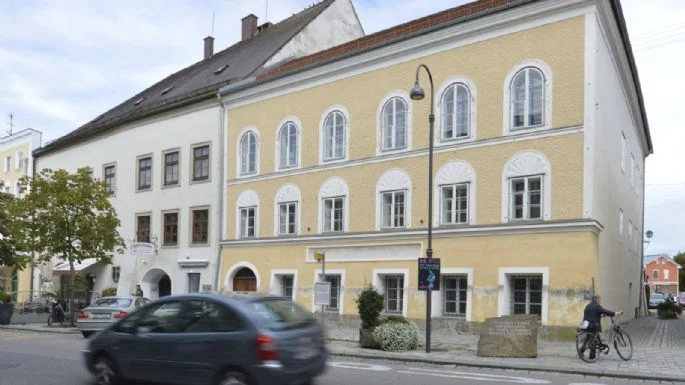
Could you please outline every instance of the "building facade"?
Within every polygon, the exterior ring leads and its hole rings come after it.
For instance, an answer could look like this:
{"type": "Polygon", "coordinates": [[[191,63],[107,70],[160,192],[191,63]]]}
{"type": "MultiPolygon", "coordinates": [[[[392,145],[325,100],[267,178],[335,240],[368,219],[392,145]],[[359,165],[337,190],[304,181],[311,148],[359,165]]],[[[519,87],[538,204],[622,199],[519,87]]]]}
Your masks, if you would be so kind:
{"type": "Polygon", "coordinates": [[[370,283],[385,294],[384,312],[422,321],[426,313],[426,293],[418,290],[417,259],[425,255],[428,214],[428,120],[432,91],[424,71],[419,76],[427,96],[423,101],[410,100],[417,65],[424,64],[431,70],[435,98],[433,251],[441,261],[440,290],[433,293],[432,316],[450,326],[508,314],[539,314],[543,326],[575,327],[591,292],[601,294],[607,307],[624,310],[630,318],[638,306],[643,202],[644,159],[652,150],[639,84],[618,1],[514,1],[482,0],[410,22],[278,67],[245,84],[224,87],[226,162],[224,236],[219,285],[224,291],[259,291],[287,295],[314,312],[313,283],[322,280],[331,282],[331,300],[324,310],[336,319],[357,316],[355,297],[370,283]],[[326,254],[326,277],[313,256],[318,251],[326,254]]]}
{"type": "MultiPolygon", "coordinates": [[[[33,159],[31,155],[33,150],[41,146],[42,134],[38,131],[29,128],[0,138],[0,181],[4,187],[2,192],[16,196],[20,195],[19,179],[26,175],[33,175],[33,159]]],[[[21,270],[4,267],[0,267],[0,290],[11,294],[14,301],[21,303],[26,302],[30,297],[32,283],[35,291],[40,287],[42,277],[39,270],[35,268],[32,279],[31,267],[21,270]]]]}
{"type": "Polygon", "coordinates": [[[674,296],[679,296],[679,270],[683,267],[677,263],[666,255],[656,255],[651,257],[649,262],[645,264],[645,278],[650,288],[650,293],[662,293],[666,295],[670,294],[674,296]]]}
{"type": "MultiPolygon", "coordinates": [[[[36,151],[37,168],[65,169],[72,172],[82,167],[91,167],[95,177],[108,183],[112,203],[121,221],[120,234],[128,244],[124,255],[114,255],[112,265],[102,265],[91,259],[76,267],[80,274],[89,280],[89,292],[100,293],[104,288],[116,287],[118,295],[130,295],[139,284],[145,296],[154,299],[165,295],[213,290],[215,286],[222,230],[222,185],[224,165],[222,107],[217,95],[219,87],[244,79],[287,61],[360,37],[363,33],[350,0],[326,0],[278,23],[257,24],[257,16],[249,15],[242,19],[242,41],[214,54],[213,37],[204,38],[204,59],[164,79],[81,127],[36,151]]],[[[57,275],[69,272],[68,264],[56,259],[52,271],[57,275]]]]}

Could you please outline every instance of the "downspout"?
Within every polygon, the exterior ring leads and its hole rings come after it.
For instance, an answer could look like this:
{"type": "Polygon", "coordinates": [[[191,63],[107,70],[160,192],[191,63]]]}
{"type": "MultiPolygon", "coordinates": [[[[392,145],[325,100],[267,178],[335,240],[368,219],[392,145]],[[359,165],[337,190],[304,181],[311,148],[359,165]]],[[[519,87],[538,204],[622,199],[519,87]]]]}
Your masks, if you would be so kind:
{"type": "Polygon", "coordinates": [[[640,276],[638,281],[639,285],[640,295],[639,293],[638,317],[644,316],[643,311],[644,311],[643,307],[646,301],[645,295],[644,278],[644,254],[645,248],[644,244],[645,224],[645,201],[646,181],[645,177],[646,173],[646,159],[647,158],[643,157],[642,190],[642,214],[641,237],[640,241],[641,247],[639,272],[640,276]]]}
{"type": "MultiPolygon", "coordinates": [[[[32,247],[31,254],[31,260],[29,265],[30,271],[30,294],[29,303],[33,303],[34,297],[34,279],[35,271],[34,273],[35,265],[35,247],[32,247]]],[[[31,154],[32,162],[32,167],[30,175],[31,181],[31,187],[35,176],[36,165],[37,165],[36,157],[31,154]]],[[[35,245],[35,238],[32,243],[35,245]]]]}
{"type": "Polygon", "coordinates": [[[217,93],[217,97],[220,107],[219,139],[219,143],[218,147],[219,151],[219,174],[218,193],[219,199],[218,206],[219,218],[217,219],[218,223],[217,242],[218,247],[216,269],[214,281],[214,285],[215,291],[219,291],[219,284],[222,262],[222,254],[223,248],[221,244],[224,234],[224,222],[225,218],[224,207],[225,195],[224,197],[225,177],[225,131],[226,109],[221,97],[220,89],[217,93]]]}

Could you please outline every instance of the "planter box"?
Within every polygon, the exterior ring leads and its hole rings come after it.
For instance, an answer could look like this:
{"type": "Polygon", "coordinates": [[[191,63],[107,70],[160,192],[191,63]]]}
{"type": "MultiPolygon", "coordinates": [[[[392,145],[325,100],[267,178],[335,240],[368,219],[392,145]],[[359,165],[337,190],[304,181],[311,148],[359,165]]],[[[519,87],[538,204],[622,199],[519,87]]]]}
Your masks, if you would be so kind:
{"type": "Polygon", "coordinates": [[[8,325],[10,324],[14,309],[14,303],[0,303],[0,325],[8,325]]]}
{"type": "Polygon", "coordinates": [[[376,349],[380,349],[380,345],[376,341],[373,336],[373,329],[365,329],[359,328],[359,337],[360,347],[365,348],[376,349]]]}

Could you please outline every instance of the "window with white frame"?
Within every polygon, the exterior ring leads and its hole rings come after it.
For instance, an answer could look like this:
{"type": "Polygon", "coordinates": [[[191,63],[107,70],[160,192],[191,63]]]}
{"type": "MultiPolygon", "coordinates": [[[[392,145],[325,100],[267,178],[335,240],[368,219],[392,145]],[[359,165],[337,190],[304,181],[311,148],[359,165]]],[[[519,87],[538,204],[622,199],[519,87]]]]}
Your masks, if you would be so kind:
{"type": "Polygon", "coordinates": [[[338,311],[340,307],[340,301],[341,279],[341,275],[328,275],[328,273],[325,277],[325,282],[330,282],[330,299],[329,303],[326,307],[326,311],[338,311]]]}
{"type": "Polygon", "coordinates": [[[623,210],[621,209],[619,209],[619,234],[623,234],[624,222],[624,217],[623,210]]]}
{"type": "Polygon", "coordinates": [[[401,228],[405,227],[406,194],[406,190],[402,190],[398,191],[390,191],[382,192],[382,219],[381,223],[383,228],[401,228]]]}
{"type": "Polygon", "coordinates": [[[16,167],[17,169],[21,169],[24,165],[24,153],[22,152],[18,152],[17,155],[16,163],[16,167]]]}
{"type": "Polygon", "coordinates": [[[279,168],[288,168],[298,166],[298,127],[294,122],[290,121],[284,124],[280,129],[279,134],[279,168]]]}
{"type": "Polygon", "coordinates": [[[407,142],[408,110],[406,102],[400,97],[392,97],[383,106],[381,115],[382,139],[382,150],[395,150],[407,147],[407,142]]]}
{"type": "Polygon", "coordinates": [[[323,232],[337,232],[344,231],[344,213],[345,197],[332,197],[328,198],[324,198],[322,203],[323,205],[323,232]]]}
{"type": "Polygon", "coordinates": [[[4,172],[7,173],[10,171],[11,167],[12,157],[10,156],[6,156],[4,166],[4,172]]]}
{"type": "Polygon", "coordinates": [[[440,224],[444,225],[453,224],[469,224],[468,205],[468,194],[469,186],[466,182],[461,184],[456,184],[440,186],[440,224]]]}
{"type": "Polygon", "coordinates": [[[665,269],[663,271],[664,280],[668,280],[669,278],[669,270],[665,269]]]}
{"type": "Polygon", "coordinates": [[[292,235],[297,233],[297,202],[287,202],[279,204],[279,235],[292,235]]]}
{"type": "Polygon", "coordinates": [[[511,314],[533,314],[542,315],[542,295],[543,287],[541,275],[515,275],[510,277],[511,293],[511,314]]]}
{"type": "Polygon", "coordinates": [[[21,193],[21,185],[20,181],[17,181],[15,184],[15,195],[16,197],[20,197],[21,193]]]}
{"type": "Polygon", "coordinates": [[[249,131],[242,135],[240,143],[240,175],[247,175],[256,173],[257,165],[257,148],[258,146],[256,133],[249,131]]]}
{"type": "Polygon", "coordinates": [[[466,275],[445,275],[443,278],[442,292],[443,290],[443,315],[454,316],[462,316],[466,315],[467,301],[467,290],[468,284],[466,275]]]}
{"type": "Polygon", "coordinates": [[[544,125],[545,83],[545,77],[541,70],[535,67],[527,67],[522,69],[513,77],[510,90],[511,108],[511,129],[523,129],[544,125]]]}
{"type": "Polygon", "coordinates": [[[116,190],[116,165],[106,165],[103,170],[104,176],[104,181],[106,184],[107,194],[111,196],[115,194],[116,190]]]}
{"type": "Polygon", "coordinates": [[[257,209],[256,205],[251,207],[240,207],[240,237],[254,237],[256,233],[256,213],[257,209]]]}
{"type": "Polygon", "coordinates": [[[517,220],[527,220],[542,219],[543,204],[542,201],[542,185],[543,176],[533,176],[516,178],[512,178],[510,182],[510,218],[517,220]]]}
{"type": "Polygon", "coordinates": [[[9,194],[11,193],[11,188],[9,184],[8,184],[4,186],[4,193],[9,194]]]}
{"type": "Polygon", "coordinates": [[[471,96],[469,88],[464,83],[453,83],[445,89],[441,97],[441,140],[449,140],[470,137],[470,120],[471,96]]]}
{"type": "Polygon", "coordinates": [[[620,142],[621,147],[620,149],[621,153],[620,154],[621,158],[620,160],[621,172],[624,172],[625,170],[626,149],[626,137],[624,132],[621,132],[621,139],[620,137],[621,143],[620,142]]]}
{"type": "Polygon", "coordinates": [[[323,160],[327,161],[343,159],[345,157],[346,145],[345,141],[347,124],[345,116],[341,111],[336,110],[329,113],[324,120],[324,127],[323,160]]]}
{"type": "Polygon", "coordinates": [[[402,275],[386,275],[384,278],[384,311],[387,313],[397,313],[401,314],[403,312],[404,276],[402,275]]]}
{"type": "Polygon", "coordinates": [[[281,295],[286,297],[293,298],[294,282],[294,275],[281,275],[279,278],[280,287],[280,291],[281,295]]]}
{"type": "Polygon", "coordinates": [[[118,283],[120,278],[121,268],[118,266],[113,266],[112,269],[112,280],[114,283],[118,283]]]}

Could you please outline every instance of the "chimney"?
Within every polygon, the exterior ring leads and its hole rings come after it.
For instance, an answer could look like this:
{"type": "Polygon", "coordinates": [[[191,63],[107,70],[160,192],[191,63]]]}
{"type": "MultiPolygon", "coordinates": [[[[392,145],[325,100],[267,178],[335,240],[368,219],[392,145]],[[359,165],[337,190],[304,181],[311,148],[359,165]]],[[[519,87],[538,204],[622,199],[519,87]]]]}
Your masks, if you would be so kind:
{"type": "Polygon", "coordinates": [[[211,36],[207,36],[204,40],[204,58],[205,60],[213,56],[214,52],[214,38],[211,36]]]}
{"type": "Polygon", "coordinates": [[[257,22],[258,18],[254,14],[250,14],[242,19],[242,41],[245,41],[253,37],[257,32],[257,22]]]}

